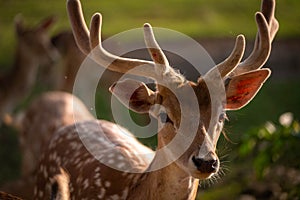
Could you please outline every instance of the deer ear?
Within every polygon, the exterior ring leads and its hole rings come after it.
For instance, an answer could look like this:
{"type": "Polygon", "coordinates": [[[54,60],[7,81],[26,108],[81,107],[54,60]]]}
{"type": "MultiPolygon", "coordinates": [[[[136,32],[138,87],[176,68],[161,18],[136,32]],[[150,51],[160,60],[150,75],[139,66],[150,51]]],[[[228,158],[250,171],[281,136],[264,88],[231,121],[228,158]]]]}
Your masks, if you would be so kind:
{"type": "Polygon", "coordinates": [[[114,83],[109,89],[112,94],[116,97],[118,98],[118,100],[128,108],[138,113],[148,113],[151,107],[151,106],[155,104],[156,97],[156,93],[149,89],[144,83],[138,81],[127,79],[126,80],[114,83]]]}
{"type": "Polygon", "coordinates": [[[25,28],[24,27],[24,23],[23,18],[21,14],[18,14],[14,19],[15,30],[18,35],[24,34],[23,33],[25,28]]]}
{"type": "Polygon", "coordinates": [[[57,20],[58,19],[54,16],[50,16],[48,17],[43,20],[36,26],[36,30],[43,32],[48,30],[57,20]]]}
{"type": "Polygon", "coordinates": [[[254,97],[260,89],[261,88],[263,84],[269,76],[271,72],[269,69],[261,69],[259,70],[253,71],[239,75],[230,78],[226,84],[226,96],[227,101],[226,106],[226,110],[236,110],[241,108],[248,104],[254,97]]]}

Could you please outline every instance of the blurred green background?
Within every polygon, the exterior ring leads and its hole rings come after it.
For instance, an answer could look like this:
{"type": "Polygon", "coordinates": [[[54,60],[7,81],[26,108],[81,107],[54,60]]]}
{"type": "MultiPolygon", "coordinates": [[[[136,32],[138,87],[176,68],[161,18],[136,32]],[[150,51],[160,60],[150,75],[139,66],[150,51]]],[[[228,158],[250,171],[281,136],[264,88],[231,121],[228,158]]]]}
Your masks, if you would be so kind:
{"type": "MultiPolygon", "coordinates": [[[[212,0],[208,1],[204,0],[167,0],[161,1],[157,0],[147,1],[129,0],[131,1],[103,0],[93,0],[91,1],[82,1],[86,18],[89,19],[94,12],[101,12],[104,17],[103,31],[104,35],[108,35],[115,34],[130,29],[140,27],[146,22],[148,22],[155,26],[173,29],[186,34],[195,38],[204,37],[233,37],[241,33],[245,34],[247,38],[253,38],[256,32],[256,28],[254,18],[254,13],[259,10],[260,0],[212,0]]],[[[51,2],[44,0],[0,0],[0,11],[1,15],[0,22],[0,41],[2,52],[0,56],[0,63],[6,64],[11,61],[12,54],[14,47],[14,40],[13,21],[16,14],[21,13],[29,24],[36,23],[43,17],[50,15],[56,15],[59,21],[53,31],[56,32],[69,27],[65,5],[67,1],[61,0],[52,0],[51,2]]],[[[281,25],[280,31],[278,35],[279,38],[296,37],[300,35],[300,23],[299,25],[300,14],[299,10],[300,4],[299,0],[278,0],[276,13],[281,25]]]]}
{"type": "MultiPolygon", "coordinates": [[[[295,78],[283,77],[278,78],[273,77],[267,82],[254,100],[246,107],[239,111],[228,113],[230,120],[224,128],[226,133],[232,142],[221,138],[218,146],[224,166],[224,173],[219,179],[201,183],[199,198],[204,199],[240,199],[244,198],[265,199],[297,199],[300,195],[300,144],[299,125],[297,121],[300,117],[300,73],[295,78]],[[281,124],[278,120],[281,114],[287,112],[293,113],[293,121],[289,124],[281,124]],[[273,127],[272,132],[268,128],[271,123],[273,127]],[[295,174],[288,175],[290,171],[295,174]],[[273,196],[274,190],[277,196],[273,196]]],[[[254,18],[254,13],[259,10],[260,2],[259,0],[166,0],[162,1],[156,0],[148,1],[132,0],[128,1],[106,0],[82,0],[85,15],[87,20],[96,11],[101,12],[103,16],[103,34],[109,36],[133,28],[141,27],[143,23],[148,22],[155,26],[173,29],[186,34],[198,40],[220,38],[232,38],[241,33],[245,34],[246,38],[251,40],[255,37],[256,29],[254,18]]],[[[26,24],[34,24],[49,15],[54,15],[59,19],[51,33],[54,34],[70,28],[68,22],[64,0],[0,0],[0,73],[4,73],[12,65],[15,46],[15,42],[13,21],[15,16],[20,13],[24,16],[26,24]]],[[[0,183],[19,177],[20,152],[18,150],[16,131],[8,127],[2,126],[0,130],[0,183]]],[[[277,7],[276,16],[280,23],[280,29],[274,43],[281,41],[293,40],[300,46],[300,0],[277,0],[277,7]]],[[[98,109],[105,113],[107,109],[104,98],[97,94],[98,109]]],[[[294,68],[300,69],[299,62],[289,62],[295,64],[294,68]]],[[[109,114],[104,114],[104,118],[111,119],[109,114]]],[[[289,67],[284,62],[282,67],[289,67]]]]}

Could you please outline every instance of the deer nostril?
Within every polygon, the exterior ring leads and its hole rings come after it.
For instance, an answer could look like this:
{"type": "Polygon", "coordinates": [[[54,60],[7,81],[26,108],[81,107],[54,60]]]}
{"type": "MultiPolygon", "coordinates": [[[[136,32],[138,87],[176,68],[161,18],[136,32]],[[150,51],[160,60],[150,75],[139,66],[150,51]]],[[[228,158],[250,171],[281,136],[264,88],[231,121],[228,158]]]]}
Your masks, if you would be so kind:
{"type": "Polygon", "coordinates": [[[216,169],[219,167],[219,163],[218,160],[211,160],[212,164],[212,166],[215,170],[216,169]]]}
{"type": "Polygon", "coordinates": [[[219,162],[219,161],[214,159],[210,160],[206,160],[199,158],[195,158],[197,157],[193,156],[192,159],[193,162],[199,171],[203,173],[212,173],[217,171],[218,170],[219,162]]]}
{"type": "Polygon", "coordinates": [[[193,162],[197,168],[200,167],[203,162],[203,160],[201,159],[199,159],[194,156],[193,155],[192,160],[193,162]]]}

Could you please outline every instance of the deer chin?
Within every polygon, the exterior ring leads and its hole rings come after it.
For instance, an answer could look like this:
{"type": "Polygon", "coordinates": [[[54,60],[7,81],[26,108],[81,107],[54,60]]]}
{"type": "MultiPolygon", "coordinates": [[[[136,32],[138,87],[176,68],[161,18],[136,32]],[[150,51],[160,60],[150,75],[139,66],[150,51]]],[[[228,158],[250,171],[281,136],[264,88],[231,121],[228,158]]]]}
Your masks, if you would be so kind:
{"type": "Polygon", "coordinates": [[[197,169],[196,167],[195,169],[191,170],[190,169],[190,174],[193,178],[201,180],[205,180],[210,178],[218,172],[219,171],[208,173],[204,173],[198,170],[197,169]]]}

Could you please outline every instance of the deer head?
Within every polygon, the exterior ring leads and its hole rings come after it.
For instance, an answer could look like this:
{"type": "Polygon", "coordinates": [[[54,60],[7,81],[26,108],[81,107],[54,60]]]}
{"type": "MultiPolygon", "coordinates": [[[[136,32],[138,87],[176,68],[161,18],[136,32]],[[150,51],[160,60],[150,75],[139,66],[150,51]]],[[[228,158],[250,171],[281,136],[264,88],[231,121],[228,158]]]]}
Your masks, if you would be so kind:
{"type": "Polygon", "coordinates": [[[269,56],[272,42],[278,29],[278,23],[274,16],[275,0],[263,0],[261,12],[257,12],[255,16],[258,28],[258,32],[253,50],[250,56],[242,62],[245,45],[245,39],[243,35],[237,36],[234,49],[229,57],[195,82],[190,81],[170,66],[167,58],[155,39],[151,25],[147,23],[144,26],[144,37],[147,48],[153,61],[125,58],[113,55],[105,50],[101,44],[101,33],[102,17],[100,13],[93,14],[89,30],[86,25],[79,0],[69,0],[67,5],[74,36],[78,45],[81,50],[99,64],[107,66],[109,70],[141,76],[149,77],[157,81],[156,90],[152,90],[142,82],[128,79],[114,84],[109,90],[126,106],[137,113],[149,113],[158,119],[160,130],[158,134],[158,149],[163,148],[174,140],[177,136],[181,136],[181,143],[186,138],[190,138],[192,129],[196,127],[196,132],[189,142],[189,146],[185,148],[178,142],[175,148],[168,149],[163,155],[163,159],[169,159],[177,156],[178,151],[185,151],[176,159],[176,164],[189,174],[198,179],[205,179],[217,172],[219,168],[219,161],[216,151],[216,145],[226,118],[226,111],[239,109],[246,105],[252,100],[271,73],[267,68],[261,69],[269,56]],[[194,94],[197,99],[189,98],[189,94],[194,94]],[[178,95],[185,98],[183,102],[179,101],[178,95]]]}
{"type": "Polygon", "coordinates": [[[32,27],[28,27],[24,25],[22,16],[18,14],[15,18],[15,28],[17,43],[15,56],[14,60],[14,64],[11,70],[6,74],[0,77],[0,96],[1,100],[0,105],[0,116],[1,120],[12,113],[17,106],[30,92],[34,85],[36,78],[39,65],[45,65],[51,64],[57,59],[59,55],[57,50],[51,43],[50,37],[48,35],[48,31],[51,26],[54,22],[54,18],[50,17],[43,20],[37,25],[32,27]]]}
{"type": "Polygon", "coordinates": [[[58,57],[58,53],[55,47],[51,43],[51,41],[48,35],[49,28],[53,25],[55,21],[55,17],[52,16],[44,19],[35,26],[30,28],[24,26],[23,18],[20,14],[15,17],[15,30],[20,51],[25,51],[30,56],[38,59],[38,63],[45,64],[49,64],[55,61],[58,57]]]}

